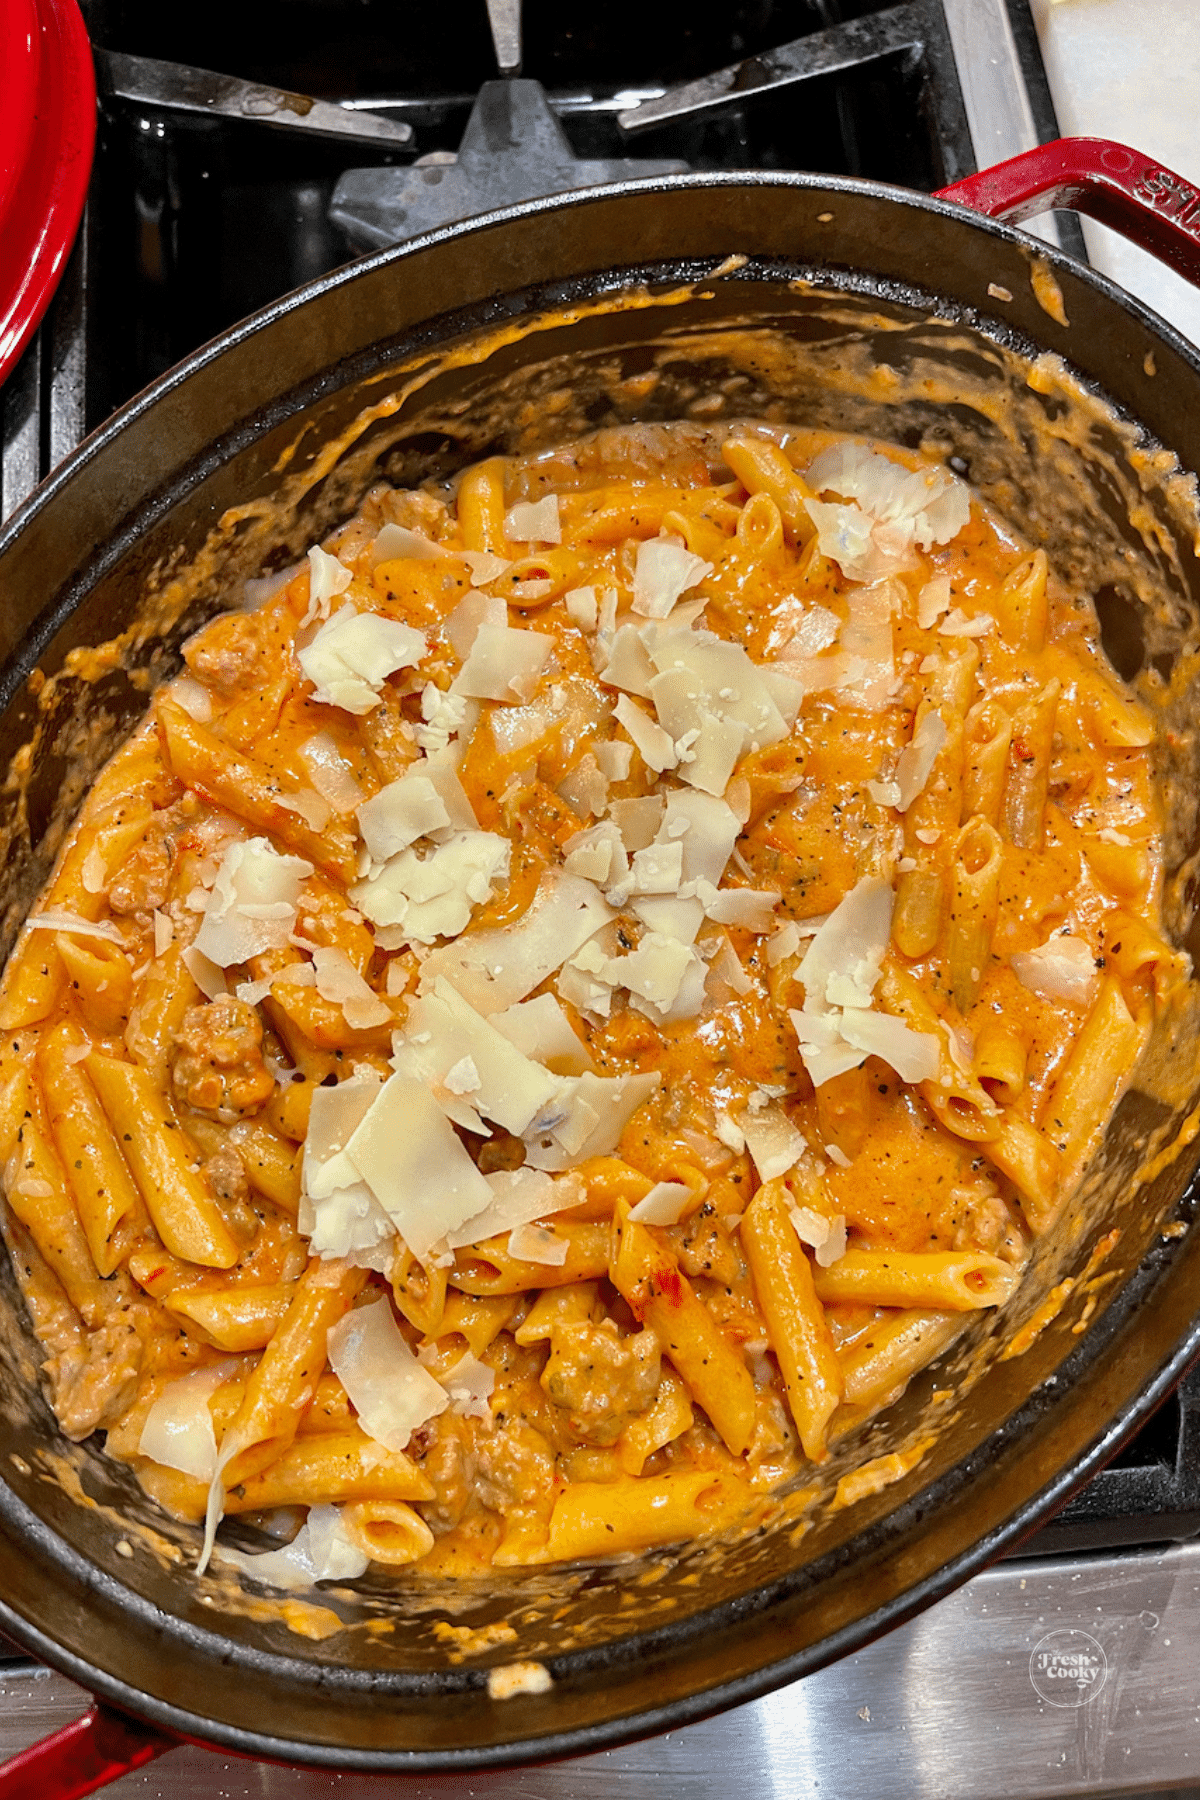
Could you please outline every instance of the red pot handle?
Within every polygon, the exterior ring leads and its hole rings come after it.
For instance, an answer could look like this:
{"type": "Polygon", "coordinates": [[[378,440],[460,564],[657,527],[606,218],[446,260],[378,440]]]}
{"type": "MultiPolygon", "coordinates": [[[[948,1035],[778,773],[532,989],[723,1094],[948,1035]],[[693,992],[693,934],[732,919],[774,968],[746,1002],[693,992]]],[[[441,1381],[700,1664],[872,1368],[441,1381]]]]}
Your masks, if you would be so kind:
{"type": "Polygon", "coordinates": [[[143,1766],[182,1743],[180,1739],[138,1722],[97,1702],[85,1715],[19,1753],[0,1767],[0,1800],[76,1800],[143,1766]]]}
{"type": "Polygon", "coordinates": [[[1200,287],[1200,190],[1138,150],[1101,138],[1064,138],[1042,145],[943,189],[936,197],[952,201],[994,218],[1016,223],[1051,209],[1075,209],[1112,228],[1175,269],[1193,285],[1200,287]]]}

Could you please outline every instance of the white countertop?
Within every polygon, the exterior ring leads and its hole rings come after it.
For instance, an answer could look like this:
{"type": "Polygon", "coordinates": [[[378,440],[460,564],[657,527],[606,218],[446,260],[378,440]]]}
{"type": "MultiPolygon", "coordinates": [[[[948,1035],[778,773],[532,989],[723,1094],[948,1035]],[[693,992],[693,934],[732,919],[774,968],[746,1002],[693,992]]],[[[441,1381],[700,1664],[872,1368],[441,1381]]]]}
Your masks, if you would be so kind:
{"type": "MultiPolygon", "coordinates": [[[[1030,0],[1062,134],[1110,137],[1148,153],[1193,183],[1200,182],[1200,0],[1030,0]]],[[[1092,264],[1154,308],[1195,342],[1200,344],[1200,294],[1169,269],[1104,227],[1085,219],[1084,228],[1092,264]]]]}

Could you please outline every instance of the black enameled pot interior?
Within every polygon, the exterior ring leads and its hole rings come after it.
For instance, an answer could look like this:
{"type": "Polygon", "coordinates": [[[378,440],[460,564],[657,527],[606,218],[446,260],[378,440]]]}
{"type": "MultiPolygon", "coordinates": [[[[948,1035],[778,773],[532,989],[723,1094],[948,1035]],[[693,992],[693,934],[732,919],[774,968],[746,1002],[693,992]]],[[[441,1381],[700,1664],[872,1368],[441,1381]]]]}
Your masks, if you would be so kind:
{"type": "MultiPolygon", "coordinates": [[[[32,747],[33,775],[0,788],[6,949],[93,771],[144,708],[148,684],[175,668],[180,638],[216,608],[238,602],[244,578],[290,563],[381,475],[401,483],[626,418],[767,416],[865,431],[947,455],[1075,580],[1096,592],[1114,660],[1153,689],[1174,729],[1161,774],[1170,803],[1168,911],[1176,936],[1187,938],[1199,784],[1178,651],[1200,639],[1194,497],[1153,446],[1200,467],[1200,367],[1181,339],[1098,279],[1051,255],[1070,326],[1054,323],[1034,296],[1032,241],[909,193],[798,177],[722,177],[647,184],[528,206],[354,265],[275,306],[184,364],[90,439],[0,537],[1,763],[32,747]],[[72,652],[125,632],[125,661],[101,680],[72,652]],[[640,282],[661,304],[595,307],[640,282]],[[397,409],[378,404],[400,387],[423,357],[425,378],[397,409]],[[483,358],[445,353],[510,324],[483,358]],[[320,452],[358,419],[363,427],[327,467],[320,452]]],[[[195,1580],[196,1531],[164,1521],[95,1443],[66,1446],[37,1387],[37,1355],[11,1278],[3,1284],[0,1529],[0,1626],[105,1697],[182,1732],[253,1754],[357,1768],[455,1768],[583,1750],[736,1702],[844,1653],[938,1596],[1065,1499],[1146,1415],[1193,1355],[1200,1252],[1191,1233],[1164,1240],[1164,1221],[1191,1217],[1193,1150],[1138,1187],[1138,1168],[1192,1106],[1192,1038],[1187,1022],[1159,1044],[1151,1093],[1128,1095],[1080,1205],[1040,1249],[1016,1305],[980,1319],[945,1361],[837,1455],[825,1491],[851,1462],[931,1439],[915,1471],[878,1495],[750,1539],[603,1569],[512,1573],[481,1588],[433,1592],[403,1575],[309,1598],[334,1614],[298,1633],[269,1605],[233,1601],[228,1583],[195,1580]],[[1000,1355],[1055,1283],[1084,1271],[1095,1244],[1117,1226],[1100,1288],[1079,1288],[1021,1356],[1000,1355]],[[444,1618],[473,1626],[504,1619],[518,1635],[490,1653],[453,1663],[431,1625],[444,1618]],[[489,1701],[486,1667],[529,1657],[547,1662],[555,1680],[547,1695],[489,1701]]]]}

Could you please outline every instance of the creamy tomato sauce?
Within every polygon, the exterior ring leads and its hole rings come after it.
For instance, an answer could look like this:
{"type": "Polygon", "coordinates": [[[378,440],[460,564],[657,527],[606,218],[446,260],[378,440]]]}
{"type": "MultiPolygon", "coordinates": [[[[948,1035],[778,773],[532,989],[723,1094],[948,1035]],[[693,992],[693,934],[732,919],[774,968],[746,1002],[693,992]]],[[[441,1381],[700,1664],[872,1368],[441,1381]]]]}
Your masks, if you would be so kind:
{"type": "Polygon", "coordinates": [[[894,447],[750,422],[721,434],[686,425],[611,430],[528,459],[492,459],[440,488],[382,490],[253,609],[220,616],[185,647],[186,668],[101,776],[4,977],[1,1114],[11,1247],[65,1433],[96,1432],[170,1513],[208,1525],[235,1514],[299,1536],[241,1567],[276,1586],[356,1577],[373,1562],[447,1573],[617,1554],[736,1528],[902,1388],[980,1309],[1004,1305],[1079,1177],[1186,962],[1162,938],[1152,721],[1104,662],[1092,609],[945,468],[894,447]]]}

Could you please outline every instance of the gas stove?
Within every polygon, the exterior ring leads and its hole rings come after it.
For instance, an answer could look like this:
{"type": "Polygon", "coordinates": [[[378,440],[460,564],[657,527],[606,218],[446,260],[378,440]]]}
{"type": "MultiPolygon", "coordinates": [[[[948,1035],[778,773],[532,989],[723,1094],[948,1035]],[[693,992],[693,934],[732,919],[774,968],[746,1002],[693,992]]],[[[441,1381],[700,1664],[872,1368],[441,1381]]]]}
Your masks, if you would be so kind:
{"type": "MultiPolygon", "coordinates": [[[[423,9],[418,24],[388,0],[256,0],[252,36],[233,0],[176,10],[142,0],[83,0],[102,91],[97,157],[83,231],[47,319],[0,395],[0,519],[121,401],[236,319],[364,250],[508,200],[669,168],[792,168],[860,175],[928,191],[1059,134],[1027,0],[747,0],[720,10],[616,0],[578,16],[540,0],[469,0],[466,6],[423,9]]],[[[487,1800],[606,1800],[660,1783],[673,1800],[699,1800],[736,1778],[750,1800],[1032,1796],[1200,1793],[1200,1717],[1193,1689],[1200,1637],[1200,1469],[1200,1380],[1192,1376],[1108,1469],[1017,1554],[858,1655],[756,1703],[636,1746],[538,1769],[407,1782],[414,1799],[469,1792],[487,1800]]],[[[378,1778],[299,1773],[188,1748],[114,1785],[113,1796],[362,1797],[382,1791],[378,1778]]],[[[13,1652],[0,1666],[0,1758],[77,1716],[87,1699],[71,1682],[13,1652]]],[[[1085,254],[1077,219],[1063,213],[1035,227],[1071,254],[1085,254]]]]}

